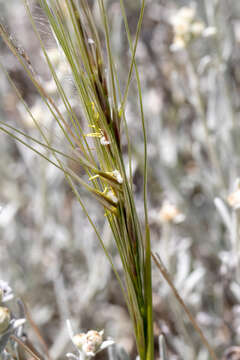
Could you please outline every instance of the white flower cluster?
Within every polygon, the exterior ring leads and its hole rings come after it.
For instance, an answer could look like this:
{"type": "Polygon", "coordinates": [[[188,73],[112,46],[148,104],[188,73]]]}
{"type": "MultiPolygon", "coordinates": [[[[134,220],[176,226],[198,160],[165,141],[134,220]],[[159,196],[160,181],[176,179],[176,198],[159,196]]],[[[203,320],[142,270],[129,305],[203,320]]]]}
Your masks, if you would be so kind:
{"type": "Polygon", "coordinates": [[[196,13],[194,8],[188,7],[181,7],[178,11],[171,19],[171,23],[173,27],[174,35],[173,43],[170,48],[173,51],[177,51],[186,47],[193,37],[194,38],[201,36],[205,37],[214,36],[216,33],[216,29],[213,27],[206,27],[204,23],[201,21],[196,20],[196,13]]]}
{"type": "Polygon", "coordinates": [[[72,358],[76,360],[83,359],[89,359],[93,357],[99,352],[108,347],[114,344],[114,341],[110,339],[104,341],[103,338],[104,331],[103,330],[99,332],[95,330],[90,330],[86,333],[81,333],[74,335],[73,335],[71,326],[69,320],[67,323],[70,336],[72,341],[76,348],[79,353],[79,357],[73,354],[68,352],[67,357],[72,358]]]}
{"type": "Polygon", "coordinates": [[[84,352],[87,356],[94,357],[97,352],[100,348],[103,342],[103,331],[97,332],[99,331],[91,330],[86,333],[82,333],[78,334],[73,337],[73,342],[76,347],[80,350],[84,352]]]}
{"type": "Polygon", "coordinates": [[[166,199],[163,203],[159,213],[159,219],[161,223],[175,223],[177,224],[183,222],[185,219],[185,215],[182,213],[180,211],[176,206],[172,204],[167,200],[166,199]]]}

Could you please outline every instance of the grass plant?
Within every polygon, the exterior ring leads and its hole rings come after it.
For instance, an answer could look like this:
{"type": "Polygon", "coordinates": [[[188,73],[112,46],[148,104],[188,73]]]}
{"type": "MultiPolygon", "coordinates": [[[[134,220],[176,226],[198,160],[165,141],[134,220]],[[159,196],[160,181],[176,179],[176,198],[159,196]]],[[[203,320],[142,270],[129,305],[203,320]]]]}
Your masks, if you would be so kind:
{"type": "MultiPolygon", "coordinates": [[[[151,255],[150,236],[147,211],[147,144],[142,101],[140,81],[135,59],[136,48],[141,25],[144,7],[144,0],[141,7],[135,43],[132,42],[128,26],[124,5],[121,0],[121,6],[132,56],[125,91],[121,91],[111,48],[110,32],[106,9],[103,0],[98,1],[99,8],[102,20],[107,56],[107,66],[103,57],[102,44],[89,7],[86,1],[62,0],[40,0],[39,3],[47,18],[62,55],[68,64],[74,81],[85,124],[83,126],[58,78],[39,33],[28,3],[24,1],[32,26],[38,39],[47,63],[57,87],[59,96],[67,114],[65,118],[52,96],[48,95],[33,68],[28,55],[15,44],[1,25],[0,31],[2,38],[19,61],[35,86],[52,115],[55,119],[69,147],[69,152],[64,152],[53,147],[47,133],[36,120],[26,104],[25,106],[42,137],[40,141],[1,121],[1,130],[24,144],[64,172],[66,178],[93,227],[100,242],[115,272],[124,295],[134,329],[138,352],[141,360],[150,360],[154,359],[153,334],[151,268],[151,255]],[[134,199],[131,169],[131,148],[125,115],[125,106],[128,95],[128,91],[134,67],[136,74],[142,126],[144,137],[144,193],[145,229],[144,232],[139,221],[134,199]],[[104,242],[81,199],[78,186],[84,186],[103,207],[121,260],[125,279],[124,284],[115,268],[110,256],[105,247],[104,242]],[[123,135],[128,139],[129,171],[129,179],[123,158],[122,143],[123,135]],[[86,178],[80,176],[70,168],[65,160],[69,158],[80,165],[85,171],[86,178]],[[47,157],[44,153],[36,149],[36,145],[50,151],[52,157],[47,157]],[[89,132],[85,131],[88,126],[89,132]]],[[[20,98],[20,93],[13,84],[20,98]]]]}

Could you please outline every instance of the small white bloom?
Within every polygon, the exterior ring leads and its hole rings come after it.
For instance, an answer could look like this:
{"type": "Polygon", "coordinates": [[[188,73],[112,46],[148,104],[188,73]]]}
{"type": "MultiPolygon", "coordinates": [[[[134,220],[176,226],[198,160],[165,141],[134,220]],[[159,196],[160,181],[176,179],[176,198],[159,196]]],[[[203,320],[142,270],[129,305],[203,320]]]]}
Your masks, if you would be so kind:
{"type": "Polygon", "coordinates": [[[92,38],[88,38],[88,43],[92,45],[95,44],[94,40],[92,38]]]}
{"type": "Polygon", "coordinates": [[[194,19],[195,15],[195,11],[193,8],[185,7],[181,7],[177,12],[171,19],[171,23],[173,27],[175,35],[184,36],[188,33],[189,33],[189,29],[190,25],[194,19]]]}
{"type": "Polygon", "coordinates": [[[195,22],[191,25],[190,30],[193,35],[197,37],[197,36],[201,36],[202,35],[205,28],[204,23],[200,21],[196,21],[198,22],[195,22]]]}
{"type": "Polygon", "coordinates": [[[191,8],[186,7],[182,7],[171,19],[171,23],[173,27],[174,36],[173,43],[170,47],[170,50],[175,52],[185,48],[191,37],[191,26],[195,16],[195,10],[191,8]]]}
{"type": "Polygon", "coordinates": [[[205,28],[202,35],[207,38],[210,37],[215,36],[217,33],[217,29],[214,27],[213,26],[205,28]]]}
{"type": "Polygon", "coordinates": [[[184,21],[184,20],[180,18],[181,19],[176,20],[173,26],[174,32],[176,35],[177,36],[182,37],[180,36],[185,36],[189,33],[190,25],[189,23],[184,21]]]}
{"type": "Polygon", "coordinates": [[[110,141],[106,139],[107,138],[103,135],[102,137],[101,135],[100,141],[101,145],[106,146],[110,144],[110,141]]]}
{"type": "Polygon", "coordinates": [[[2,295],[1,301],[0,302],[6,302],[10,300],[14,297],[12,288],[10,287],[8,283],[3,280],[0,280],[0,288],[2,295]]]}
{"type": "Polygon", "coordinates": [[[240,189],[239,189],[235,191],[228,196],[227,201],[230,206],[234,209],[235,209],[235,210],[240,208],[240,189]]]}
{"type": "Polygon", "coordinates": [[[113,176],[114,176],[119,184],[122,184],[123,183],[123,179],[119,171],[117,170],[113,170],[115,171],[112,171],[113,176]]]}
{"type": "Polygon", "coordinates": [[[170,201],[164,201],[159,213],[159,218],[162,223],[168,223],[172,222],[177,224],[185,220],[185,215],[181,213],[177,207],[169,202],[170,201]]]}
{"type": "Polygon", "coordinates": [[[118,204],[118,199],[112,190],[110,190],[107,192],[107,196],[113,203],[118,204]]]}
{"type": "Polygon", "coordinates": [[[182,37],[176,36],[175,35],[173,43],[171,44],[170,49],[173,53],[174,52],[184,49],[186,47],[186,43],[182,37]]]}
{"type": "Polygon", "coordinates": [[[180,8],[177,14],[181,19],[183,19],[187,22],[192,22],[195,16],[196,12],[194,8],[183,6],[185,7],[180,8]]]}
{"type": "MultiPolygon", "coordinates": [[[[72,336],[72,340],[79,352],[83,354],[89,358],[93,357],[100,351],[110,346],[115,342],[111,340],[109,340],[103,341],[103,336],[104,332],[103,330],[99,332],[94,330],[91,330],[86,333],[82,333],[72,336]]],[[[74,354],[68,353],[67,356],[76,359],[76,357],[74,354]]]]}
{"type": "Polygon", "coordinates": [[[177,51],[182,49],[186,47],[186,45],[190,42],[193,37],[204,36],[211,36],[211,30],[209,31],[205,26],[202,21],[195,21],[196,12],[194,8],[186,7],[181,7],[178,11],[171,19],[171,23],[173,27],[174,37],[173,43],[170,48],[173,51],[177,51]]]}

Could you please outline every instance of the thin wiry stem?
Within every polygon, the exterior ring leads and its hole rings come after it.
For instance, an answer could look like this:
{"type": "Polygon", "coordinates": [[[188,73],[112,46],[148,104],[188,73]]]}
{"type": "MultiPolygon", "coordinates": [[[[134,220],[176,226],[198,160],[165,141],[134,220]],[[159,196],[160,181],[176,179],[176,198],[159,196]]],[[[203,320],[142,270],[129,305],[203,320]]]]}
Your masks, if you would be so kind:
{"type": "Polygon", "coordinates": [[[216,354],[215,353],[204,334],[200,327],[198,325],[196,321],[188,308],[184,302],[184,301],[175,287],[172,281],[168,272],[162,262],[159,255],[157,254],[153,254],[152,252],[152,257],[157,267],[168,284],[173,292],[175,297],[182,307],[186,313],[193,326],[198,333],[203,343],[207,348],[212,358],[212,360],[217,360],[216,354]]]}
{"type": "Polygon", "coordinates": [[[41,358],[36,355],[26,344],[25,345],[23,341],[16,336],[14,335],[9,336],[16,342],[28,353],[29,353],[30,357],[31,355],[33,359],[37,360],[41,360],[41,358]]]}
{"type": "Polygon", "coordinates": [[[29,324],[30,324],[37,337],[39,341],[42,345],[43,347],[48,360],[51,360],[50,353],[49,355],[48,347],[38,327],[34,321],[31,315],[27,305],[23,301],[24,307],[24,311],[29,324]]]}
{"type": "MultiPolygon", "coordinates": [[[[18,134],[23,136],[35,143],[42,146],[42,147],[52,151],[50,152],[55,153],[60,155],[68,159],[76,162],[79,163],[79,160],[76,158],[72,157],[69,155],[53,147],[43,143],[37,139],[18,129],[10,125],[5,123],[0,120],[0,124],[18,133],[18,134]]],[[[1,126],[1,129],[4,133],[4,130],[1,126]]],[[[13,134],[9,132],[8,135],[11,135],[9,134],[13,134]]]]}

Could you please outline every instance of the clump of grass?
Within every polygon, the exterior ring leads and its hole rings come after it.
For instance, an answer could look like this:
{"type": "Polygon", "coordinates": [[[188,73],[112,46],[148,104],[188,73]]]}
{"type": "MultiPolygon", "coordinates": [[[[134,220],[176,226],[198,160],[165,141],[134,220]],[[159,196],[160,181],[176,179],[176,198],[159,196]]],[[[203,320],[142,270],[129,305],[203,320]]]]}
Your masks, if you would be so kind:
{"type": "Polygon", "coordinates": [[[29,57],[9,37],[3,27],[0,28],[1,35],[3,39],[17,58],[39,92],[43,100],[55,119],[69,146],[69,152],[65,152],[52,146],[47,133],[34,117],[27,105],[25,106],[42,137],[42,142],[1,121],[0,129],[24,144],[64,172],[66,178],[93,227],[100,242],[115,272],[121,286],[132,321],[134,329],[137,347],[140,359],[154,359],[153,336],[152,303],[151,267],[150,237],[147,213],[146,178],[147,170],[146,166],[147,152],[145,129],[139,78],[134,58],[143,15],[144,1],[141,9],[135,44],[132,43],[127,23],[123,1],[121,6],[132,56],[125,90],[122,94],[111,50],[108,18],[103,0],[98,1],[99,8],[102,20],[107,56],[107,66],[102,53],[102,45],[89,6],[85,0],[79,3],[72,0],[61,1],[57,0],[52,1],[40,0],[39,4],[45,13],[61,52],[70,67],[85,123],[83,126],[79,117],[72,107],[71,102],[58,77],[37,29],[27,1],[25,3],[29,17],[58,90],[58,94],[65,109],[67,116],[63,116],[58,104],[47,92],[32,67],[29,57]],[[129,86],[134,66],[136,71],[145,147],[144,194],[145,222],[145,229],[143,233],[134,202],[131,166],[131,150],[125,116],[125,104],[127,99],[129,86]],[[105,248],[104,241],[95,226],[79,194],[79,185],[87,189],[104,208],[104,213],[110,225],[115,243],[121,260],[125,279],[123,283],[112,262],[111,257],[105,248]],[[130,175],[128,179],[125,164],[123,160],[122,139],[124,135],[128,140],[128,148],[130,175]],[[65,160],[69,158],[80,165],[84,170],[87,178],[78,175],[68,164],[65,160]],[[48,149],[52,156],[48,157],[42,152],[36,149],[36,144],[48,149]],[[89,130],[85,131],[87,125],[89,130]]]}

